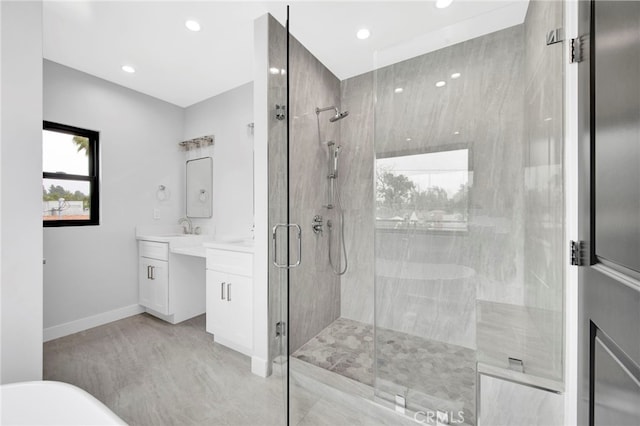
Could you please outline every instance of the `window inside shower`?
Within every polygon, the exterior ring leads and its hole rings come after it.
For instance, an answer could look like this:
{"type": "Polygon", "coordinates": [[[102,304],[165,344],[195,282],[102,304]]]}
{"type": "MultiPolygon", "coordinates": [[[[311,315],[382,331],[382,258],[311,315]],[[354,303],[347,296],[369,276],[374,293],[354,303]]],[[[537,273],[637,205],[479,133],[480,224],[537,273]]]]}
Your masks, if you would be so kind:
{"type": "Polygon", "coordinates": [[[414,153],[404,153],[376,159],[376,228],[392,230],[412,229],[418,231],[455,232],[466,231],[469,214],[469,190],[471,178],[469,167],[469,149],[461,149],[414,153]]]}

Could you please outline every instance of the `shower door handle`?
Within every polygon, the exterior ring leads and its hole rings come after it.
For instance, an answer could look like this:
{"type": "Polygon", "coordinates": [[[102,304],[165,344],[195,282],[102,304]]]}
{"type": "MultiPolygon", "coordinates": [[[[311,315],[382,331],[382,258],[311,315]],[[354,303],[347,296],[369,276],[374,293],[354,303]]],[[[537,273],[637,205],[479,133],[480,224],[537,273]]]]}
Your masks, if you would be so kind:
{"type": "Polygon", "coordinates": [[[275,225],[272,230],[273,252],[273,263],[276,267],[284,269],[289,269],[294,268],[300,265],[301,261],[302,246],[301,237],[301,227],[297,224],[287,224],[281,223],[275,225]],[[295,264],[288,264],[288,260],[285,264],[278,263],[277,248],[277,232],[279,228],[295,228],[297,235],[298,258],[295,264]]]}

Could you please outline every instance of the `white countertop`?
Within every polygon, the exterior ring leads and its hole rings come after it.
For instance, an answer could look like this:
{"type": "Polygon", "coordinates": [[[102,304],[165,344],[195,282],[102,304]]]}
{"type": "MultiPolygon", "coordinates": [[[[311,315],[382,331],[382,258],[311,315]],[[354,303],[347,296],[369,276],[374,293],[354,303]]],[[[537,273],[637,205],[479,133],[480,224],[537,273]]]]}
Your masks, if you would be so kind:
{"type": "Polygon", "coordinates": [[[177,243],[181,246],[184,245],[201,244],[204,239],[205,241],[205,236],[200,235],[188,234],[181,234],[177,233],[175,234],[164,234],[154,235],[150,234],[136,235],[136,239],[138,240],[153,241],[158,242],[177,243]]]}
{"type": "Polygon", "coordinates": [[[172,227],[163,229],[150,229],[136,230],[136,239],[139,240],[168,243],[170,253],[206,258],[206,249],[214,249],[250,253],[254,252],[254,240],[240,237],[235,238],[231,237],[226,238],[216,239],[211,235],[197,235],[180,233],[181,228],[172,227]]]}

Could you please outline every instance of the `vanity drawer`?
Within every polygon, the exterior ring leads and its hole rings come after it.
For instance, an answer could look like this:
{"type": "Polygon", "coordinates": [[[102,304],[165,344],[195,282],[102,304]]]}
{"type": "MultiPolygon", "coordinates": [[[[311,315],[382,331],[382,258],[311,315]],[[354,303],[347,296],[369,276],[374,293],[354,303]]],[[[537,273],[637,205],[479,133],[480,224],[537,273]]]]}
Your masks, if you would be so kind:
{"type": "Polygon", "coordinates": [[[168,261],[168,255],[169,251],[168,247],[168,243],[157,242],[153,241],[139,241],[139,255],[143,257],[160,260],[168,261]]]}
{"type": "Polygon", "coordinates": [[[214,249],[207,249],[206,264],[206,268],[212,270],[239,275],[250,277],[253,275],[253,254],[233,251],[214,249]]]}

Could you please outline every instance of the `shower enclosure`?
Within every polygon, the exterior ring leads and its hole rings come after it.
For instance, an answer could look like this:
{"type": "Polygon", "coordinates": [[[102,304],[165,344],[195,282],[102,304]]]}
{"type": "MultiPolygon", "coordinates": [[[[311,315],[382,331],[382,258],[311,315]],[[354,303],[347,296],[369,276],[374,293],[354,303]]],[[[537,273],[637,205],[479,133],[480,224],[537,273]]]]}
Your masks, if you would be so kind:
{"type": "Polygon", "coordinates": [[[439,34],[419,35],[371,54],[372,69],[359,75],[338,76],[296,37],[296,9],[311,7],[340,9],[340,5],[297,4],[290,9],[291,32],[274,22],[270,38],[288,41],[286,51],[273,51],[273,59],[287,72],[274,77],[269,90],[275,104],[287,104],[287,119],[269,130],[281,136],[270,141],[270,224],[279,243],[270,253],[275,261],[270,270],[270,300],[274,323],[272,355],[284,368],[289,399],[288,422],[295,425],[304,416],[305,392],[315,389],[324,397],[332,392],[363,412],[352,396],[394,409],[413,419],[430,412],[446,423],[478,424],[478,401],[485,401],[484,381],[495,377],[559,392],[563,391],[564,221],[563,166],[563,42],[550,36],[563,26],[563,3],[530,1],[519,22],[469,37],[461,24],[436,46],[439,34]],[[420,53],[398,56],[418,45],[431,46],[420,53]]]}

